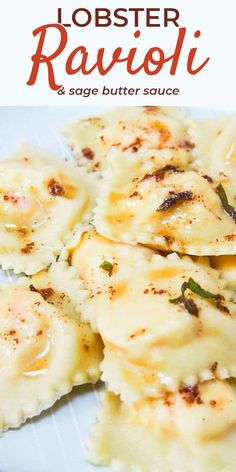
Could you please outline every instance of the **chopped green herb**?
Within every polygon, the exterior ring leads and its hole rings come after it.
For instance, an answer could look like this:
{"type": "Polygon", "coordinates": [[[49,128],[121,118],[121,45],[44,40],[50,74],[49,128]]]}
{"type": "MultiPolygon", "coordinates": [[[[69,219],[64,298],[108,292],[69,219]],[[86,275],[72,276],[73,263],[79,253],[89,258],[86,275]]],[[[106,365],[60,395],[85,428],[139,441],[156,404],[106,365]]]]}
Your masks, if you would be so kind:
{"type": "Polygon", "coordinates": [[[172,303],[175,304],[183,304],[187,311],[191,314],[195,316],[198,316],[199,311],[197,306],[195,302],[191,299],[187,299],[185,296],[185,292],[189,287],[189,282],[191,279],[190,278],[188,282],[184,282],[181,287],[181,293],[182,293],[179,297],[172,299],[168,300],[172,303]]]}
{"type": "Polygon", "coordinates": [[[229,204],[227,196],[223,186],[220,184],[215,190],[219,197],[221,201],[223,207],[226,213],[236,222],[236,208],[235,208],[230,204],[229,204]]]}
{"type": "Polygon", "coordinates": [[[106,271],[107,271],[110,277],[112,274],[113,268],[113,264],[110,262],[105,260],[105,261],[101,263],[100,268],[101,268],[106,271]]]}
{"type": "Polygon", "coordinates": [[[224,299],[223,295],[218,294],[214,294],[204,289],[193,279],[189,278],[188,282],[184,282],[181,287],[181,294],[179,297],[168,300],[172,303],[177,304],[183,304],[189,313],[198,316],[198,310],[197,306],[194,301],[185,297],[185,292],[187,289],[203,298],[211,300],[217,307],[219,309],[224,312],[229,313],[228,308],[222,303],[224,299]]]}
{"type": "Polygon", "coordinates": [[[179,202],[193,200],[193,195],[191,191],[183,191],[185,192],[175,193],[174,193],[158,207],[156,211],[165,211],[167,210],[174,205],[179,202]]]}
{"type": "Polygon", "coordinates": [[[214,299],[219,296],[217,295],[215,295],[208,291],[202,288],[194,279],[190,278],[187,284],[188,286],[186,287],[194,293],[199,295],[200,297],[208,299],[214,299]]]}

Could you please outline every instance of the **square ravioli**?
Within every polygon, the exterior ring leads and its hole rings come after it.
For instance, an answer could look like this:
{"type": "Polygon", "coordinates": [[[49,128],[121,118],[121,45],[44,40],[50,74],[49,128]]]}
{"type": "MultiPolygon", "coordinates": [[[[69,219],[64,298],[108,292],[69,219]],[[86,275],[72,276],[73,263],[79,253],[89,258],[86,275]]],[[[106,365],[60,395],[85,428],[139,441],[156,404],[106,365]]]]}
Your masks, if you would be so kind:
{"type": "Polygon", "coordinates": [[[85,118],[66,127],[64,133],[67,139],[75,157],[81,165],[84,165],[93,171],[101,170],[106,167],[106,163],[107,153],[114,147],[123,152],[127,151],[133,153],[140,151],[151,150],[155,153],[155,151],[164,149],[168,150],[172,150],[172,154],[177,153],[181,151],[188,155],[195,145],[190,140],[188,132],[189,123],[184,112],[176,107],[166,107],[148,106],[146,107],[121,107],[110,110],[99,116],[85,118]]]}
{"type": "Polygon", "coordinates": [[[88,443],[90,460],[97,465],[109,465],[113,471],[131,472],[236,472],[236,453],[235,449],[236,431],[236,396],[235,381],[210,381],[190,389],[186,386],[178,393],[168,395],[160,399],[147,398],[143,400],[129,404],[120,402],[119,397],[110,392],[103,394],[101,407],[98,414],[98,422],[94,425],[88,443]]]}
{"type": "Polygon", "coordinates": [[[62,251],[67,237],[79,223],[88,222],[95,202],[96,188],[95,176],[89,176],[83,169],[79,170],[73,162],[67,162],[62,159],[57,159],[40,150],[24,145],[14,154],[7,159],[0,161],[0,264],[3,269],[12,269],[16,274],[22,272],[29,274],[35,273],[50,265],[62,251]]]}
{"type": "Polygon", "coordinates": [[[52,406],[58,398],[70,392],[73,386],[97,381],[100,375],[99,365],[102,358],[102,344],[99,335],[94,334],[88,324],[77,322],[60,308],[46,301],[45,292],[38,291],[20,283],[0,287],[0,378],[1,382],[0,397],[0,431],[18,427],[27,419],[39,414],[43,410],[52,406]]]}
{"type": "Polygon", "coordinates": [[[236,314],[232,291],[226,289],[224,281],[219,278],[219,273],[210,267],[207,260],[193,260],[188,257],[179,257],[175,254],[164,257],[139,246],[114,243],[91,230],[84,234],[72,252],[71,263],[77,268],[82,285],[89,295],[83,299],[80,306],[82,319],[90,323],[94,330],[99,332],[105,345],[104,360],[101,365],[102,377],[112,391],[121,395],[123,400],[128,401],[147,396],[160,396],[166,391],[176,391],[183,382],[193,383],[216,377],[224,378],[236,375],[235,352],[236,314]],[[196,355],[201,351],[201,356],[196,355]]]}
{"type": "Polygon", "coordinates": [[[157,255],[148,261],[144,261],[134,268],[124,263],[119,271],[108,279],[107,283],[100,285],[99,290],[95,286],[89,298],[84,301],[82,309],[95,320],[98,329],[105,345],[104,360],[101,365],[102,377],[109,389],[120,395],[123,401],[131,401],[149,396],[158,397],[169,391],[176,391],[182,383],[192,384],[214,378],[236,377],[235,357],[236,308],[233,302],[233,292],[226,289],[217,272],[211,268],[197,263],[186,257],[180,259],[177,255],[172,254],[167,257],[157,255]],[[218,299],[223,301],[218,303],[218,299]]]}
{"type": "Polygon", "coordinates": [[[138,153],[134,155],[112,150],[108,157],[108,164],[101,187],[95,212],[94,224],[99,233],[115,241],[134,244],[139,243],[164,251],[172,251],[199,256],[206,255],[224,255],[236,253],[236,210],[233,206],[236,193],[236,183],[227,178],[220,181],[214,181],[206,176],[190,169],[184,160],[179,155],[179,163],[170,160],[170,156],[165,154],[158,153],[154,156],[150,153],[138,153]]]}

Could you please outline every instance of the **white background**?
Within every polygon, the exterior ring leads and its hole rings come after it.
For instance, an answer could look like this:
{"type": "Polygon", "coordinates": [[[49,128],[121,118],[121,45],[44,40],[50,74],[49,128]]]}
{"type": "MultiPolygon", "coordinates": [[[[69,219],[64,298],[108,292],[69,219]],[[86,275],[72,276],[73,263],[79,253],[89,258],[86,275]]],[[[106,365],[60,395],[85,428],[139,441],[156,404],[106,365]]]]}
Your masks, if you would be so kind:
{"type": "MultiPolygon", "coordinates": [[[[38,1],[26,0],[9,0],[1,4],[0,48],[1,52],[0,98],[0,105],[95,105],[128,104],[173,104],[219,107],[230,105],[236,105],[235,82],[236,77],[235,56],[236,32],[235,26],[236,6],[235,0],[173,0],[122,0],[105,0],[80,2],[76,0],[42,0],[38,1]],[[84,28],[68,28],[69,42],[61,57],[54,61],[57,80],[67,89],[71,87],[96,87],[100,89],[103,85],[110,87],[178,87],[181,95],[168,97],[123,97],[97,96],[83,99],[75,96],[60,96],[48,88],[46,73],[46,68],[44,64],[35,86],[26,85],[32,65],[31,58],[36,49],[38,37],[34,38],[32,34],[33,29],[46,23],[57,22],[57,7],[63,7],[65,23],[70,21],[72,11],[80,6],[92,9],[96,6],[113,8],[124,7],[175,7],[181,11],[180,26],[186,26],[188,31],[178,72],[175,76],[168,75],[169,65],[164,66],[163,72],[156,76],[148,76],[141,72],[135,76],[130,76],[125,69],[124,64],[120,65],[103,78],[96,72],[89,76],[75,75],[66,77],[65,62],[70,52],[78,45],[86,45],[91,61],[96,58],[96,52],[99,47],[107,47],[107,60],[117,46],[122,46],[125,54],[132,47],[139,46],[139,62],[150,47],[161,46],[169,56],[173,51],[178,31],[176,27],[163,28],[141,28],[141,38],[134,39],[133,34],[135,30],[132,23],[125,28],[95,28],[91,26],[84,28]],[[190,76],[186,71],[186,62],[188,51],[196,45],[199,50],[197,56],[200,64],[208,55],[211,59],[207,66],[197,76],[190,76]],[[193,34],[197,29],[201,29],[201,38],[194,39],[193,34]]],[[[55,50],[58,39],[54,34],[48,36],[47,51],[55,50]]]]}

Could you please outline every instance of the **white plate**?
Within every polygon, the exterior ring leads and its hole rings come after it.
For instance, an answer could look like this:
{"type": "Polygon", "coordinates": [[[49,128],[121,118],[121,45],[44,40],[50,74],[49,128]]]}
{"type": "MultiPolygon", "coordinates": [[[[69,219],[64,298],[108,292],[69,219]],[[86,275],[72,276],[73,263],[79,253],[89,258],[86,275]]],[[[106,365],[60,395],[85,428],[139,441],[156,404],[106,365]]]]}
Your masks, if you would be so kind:
{"type": "MultiPolygon", "coordinates": [[[[28,421],[18,430],[11,430],[4,434],[0,441],[0,472],[98,472],[98,468],[91,466],[86,460],[86,453],[85,440],[88,436],[91,424],[95,421],[97,408],[99,403],[98,388],[85,386],[72,389],[72,393],[62,398],[54,407],[32,420],[28,421]]],[[[4,158],[8,154],[13,151],[18,143],[23,140],[47,149],[60,156],[70,157],[70,151],[60,133],[61,126],[75,119],[105,111],[106,108],[82,107],[0,107],[0,158],[4,158]]],[[[195,109],[191,108],[187,110],[198,118],[203,116],[210,117],[220,113],[215,111],[195,109]]],[[[10,274],[0,273],[0,284],[10,278],[10,274]]],[[[109,472],[108,468],[99,468],[100,472],[109,472]]]]}

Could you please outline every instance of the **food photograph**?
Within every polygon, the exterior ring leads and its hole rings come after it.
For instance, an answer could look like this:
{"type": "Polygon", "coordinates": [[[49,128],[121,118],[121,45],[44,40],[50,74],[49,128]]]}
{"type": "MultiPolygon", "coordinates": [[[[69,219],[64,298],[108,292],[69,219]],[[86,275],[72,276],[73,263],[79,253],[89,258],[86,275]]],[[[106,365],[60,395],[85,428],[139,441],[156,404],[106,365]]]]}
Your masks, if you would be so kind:
{"type": "Polygon", "coordinates": [[[236,472],[236,128],[235,110],[168,106],[85,107],[18,107],[0,108],[0,267],[0,472],[204,472],[236,472]]]}

